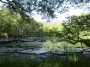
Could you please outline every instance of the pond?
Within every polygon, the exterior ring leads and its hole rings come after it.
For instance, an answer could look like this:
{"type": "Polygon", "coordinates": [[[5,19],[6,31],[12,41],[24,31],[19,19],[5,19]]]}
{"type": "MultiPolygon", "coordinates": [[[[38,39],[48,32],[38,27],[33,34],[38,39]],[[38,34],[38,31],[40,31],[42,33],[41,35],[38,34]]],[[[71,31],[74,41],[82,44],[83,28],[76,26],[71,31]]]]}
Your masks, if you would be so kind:
{"type": "MultiPolygon", "coordinates": [[[[16,56],[25,58],[28,57],[32,59],[36,59],[36,58],[40,59],[45,58],[50,55],[55,56],[53,55],[57,55],[59,57],[64,59],[65,57],[66,59],[66,53],[76,53],[80,54],[89,55],[90,53],[90,48],[88,47],[83,47],[83,49],[80,43],[78,43],[75,45],[72,44],[64,41],[60,42],[53,42],[50,40],[43,41],[37,40],[34,41],[26,42],[19,42],[5,43],[1,43],[0,46],[0,53],[2,57],[4,55],[2,54],[13,56],[11,55],[16,55],[16,56]]],[[[28,40],[30,39],[26,39],[24,40],[28,40]]]]}

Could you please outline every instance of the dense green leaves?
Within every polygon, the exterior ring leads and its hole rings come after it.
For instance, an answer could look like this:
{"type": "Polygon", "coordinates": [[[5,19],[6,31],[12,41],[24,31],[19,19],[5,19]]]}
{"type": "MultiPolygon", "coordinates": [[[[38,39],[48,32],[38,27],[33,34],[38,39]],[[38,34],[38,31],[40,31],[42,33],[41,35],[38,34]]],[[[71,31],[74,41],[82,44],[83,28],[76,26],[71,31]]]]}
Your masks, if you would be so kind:
{"type": "MultiPolygon", "coordinates": [[[[74,43],[78,41],[81,41],[83,39],[87,39],[87,38],[85,38],[90,36],[90,14],[83,14],[79,16],[74,16],[70,17],[70,19],[68,21],[61,24],[62,23],[56,23],[58,22],[52,23],[41,23],[37,22],[30,16],[25,13],[21,8],[20,6],[19,11],[19,12],[11,10],[10,10],[7,8],[0,9],[0,34],[5,33],[7,33],[9,35],[18,35],[27,36],[46,37],[60,37],[60,40],[64,41],[68,41],[69,42],[74,43]]],[[[47,10],[44,12],[47,12],[48,9],[48,12],[53,13],[51,12],[52,10],[52,6],[49,6],[48,3],[47,4],[46,1],[42,0],[43,1],[46,3],[44,3],[39,4],[39,8],[41,6],[43,7],[39,9],[43,9],[47,10]],[[47,5],[47,9],[46,8],[47,5]]],[[[88,40],[89,39],[90,39],[89,37],[88,40]]],[[[28,3],[29,5],[29,2],[28,3]]]]}
{"type": "Polygon", "coordinates": [[[34,19],[27,15],[23,13],[22,14],[20,13],[13,12],[6,8],[5,9],[1,9],[0,12],[1,13],[0,18],[0,33],[3,34],[1,33],[6,33],[11,36],[12,34],[13,36],[16,35],[29,36],[33,36],[36,37],[34,36],[43,37],[58,37],[62,36],[60,35],[62,27],[61,23],[56,22],[52,23],[40,23],[35,21],[34,19]]]}
{"type": "Polygon", "coordinates": [[[82,39],[86,39],[90,39],[90,38],[88,38],[90,35],[89,33],[90,31],[90,14],[84,15],[86,14],[79,16],[72,16],[70,20],[67,22],[63,24],[64,28],[63,30],[64,34],[63,32],[65,39],[68,39],[69,42],[73,42],[74,43],[80,41],[82,41],[82,39]],[[86,38],[86,37],[87,37],[87,38],[86,38]]]}
{"type": "Polygon", "coordinates": [[[58,7],[65,1],[63,0],[51,0],[53,1],[47,0],[13,0],[9,1],[11,0],[6,0],[5,2],[2,0],[0,0],[2,3],[7,4],[7,7],[16,12],[23,11],[25,14],[26,12],[32,14],[32,11],[36,11],[36,12],[41,14],[42,15],[44,16],[42,17],[46,17],[51,18],[55,17],[55,14],[54,13],[57,8],[58,10],[58,7]]]}
{"type": "Polygon", "coordinates": [[[6,9],[0,9],[0,33],[7,33],[9,35],[28,35],[26,34],[30,35],[28,34],[32,35],[28,32],[32,32],[31,33],[37,30],[39,30],[39,28],[40,24],[39,24],[32,18],[26,15],[21,15],[20,13],[16,14],[15,12],[10,13],[12,12],[10,11],[9,10],[5,8],[6,9]]]}

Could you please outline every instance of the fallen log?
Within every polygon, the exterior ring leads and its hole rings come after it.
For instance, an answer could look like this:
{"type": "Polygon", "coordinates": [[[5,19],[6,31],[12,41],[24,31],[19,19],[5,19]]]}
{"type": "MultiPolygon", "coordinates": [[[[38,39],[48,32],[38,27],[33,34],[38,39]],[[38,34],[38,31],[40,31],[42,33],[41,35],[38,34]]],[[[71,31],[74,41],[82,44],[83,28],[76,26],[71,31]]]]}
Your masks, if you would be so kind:
{"type": "Polygon", "coordinates": [[[17,42],[15,43],[22,42],[31,42],[31,41],[19,40],[10,40],[6,41],[0,41],[0,43],[8,43],[17,42]]]}

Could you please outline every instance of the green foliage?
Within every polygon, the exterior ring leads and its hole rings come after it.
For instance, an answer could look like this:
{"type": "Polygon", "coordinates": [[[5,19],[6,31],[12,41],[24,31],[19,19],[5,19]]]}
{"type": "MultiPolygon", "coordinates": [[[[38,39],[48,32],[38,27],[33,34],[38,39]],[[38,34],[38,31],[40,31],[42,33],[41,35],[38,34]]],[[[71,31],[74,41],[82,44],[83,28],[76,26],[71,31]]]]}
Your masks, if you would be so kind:
{"type": "Polygon", "coordinates": [[[44,36],[51,37],[60,37],[61,31],[63,27],[61,23],[57,22],[53,22],[49,23],[43,23],[43,28],[44,36]]]}
{"type": "Polygon", "coordinates": [[[89,34],[90,36],[90,14],[86,15],[87,14],[83,14],[79,16],[72,16],[68,22],[65,22],[61,24],[60,22],[44,23],[37,22],[31,17],[26,14],[22,11],[18,12],[12,12],[14,11],[7,9],[9,8],[2,8],[4,9],[0,9],[0,35],[4,33],[7,33],[9,35],[14,35],[12,36],[16,35],[27,36],[42,37],[51,37],[52,42],[53,40],[57,41],[53,38],[56,37],[60,37],[60,38],[56,40],[58,41],[66,41],[72,43],[76,43],[74,42],[79,41],[83,39],[90,39],[89,34]]]}
{"type": "Polygon", "coordinates": [[[67,38],[67,41],[73,42],[79,40],[81,40],[83,36],[87,36],[89,35],[90,30],[90,24],[89,26],[90,20],[90,14],[84,15],[86,14],[83,14],[79,16],[72,16],[68,22],[64,23],[63,24],[64,28],[63,31],[63,35],[66,35],[64,36],[66,40],[67,38]],[[87,34],[88,34],[88,35],[87,35],[87,34]]]}
{"type": "Polygon", "coordinates": [[[5,9],[1,9],[0,12],[1,16],[0,14],[0,33],[2,34],[3,33],[7,33],[9,35],[21,35],[25,36],[23,35],[27,36],[25,35],[29,36],[33,36],[36,37],[34,36],[47,37],[60,37],[61,35],[60,36],[62,28],[62,24],[57,22],[49,23],[40,23],[35,21],[34,19],[27,15],[21,12],[22,13],[17,13],[12,11],[7,8],[3,8],[5,9]]]}
{"type": "Polygon", "coordinates": [[[36,30],[38,32],[41,28],[40,29],[41,24],[37,23],[34,19],[25,14],[21,15],[23,14],[13,12],[6,8],[2,9],[0,9],[0,33],[7,33],[9,35],[29,35],[33,34],[33,31],[35,34],[36,30]]]}
{"type": "Polygon", "coordinates": [[[75,54],[70,54],[72,55],[68,55],[68,60],[64,59],[59,59],[61,58],[56,55],[51,56],[51,55],[44,59],[45,60],[39,61],[35,61],[29,58],[21,59],[19,57],[13,56],[11,56],[7,57],[9,56],[4,56],[0,61],[0,67],[73,67],[71,66],[76,67],[89,67],[90,65],[90,61],[86,60],[89,58],[84,56],[79,56],[75,54]]]}
{"type": "Polygon", "coordinates": [[[21,11],[25,13],[26,12],[32,14],[33,11],[37,11],[36,12],[41,14],[42,15],[44,16],[42,17],[46,17],[51,18],[55,17],[55,13],[54,13],[57,8],[58,10],[58,5],[59,7],[62,3],[63,4],[64,1],[59,0],[61,1],[58,0],[54,0],[56,1],[52,0],[53,1],[48,0],[26,0],[28,1],[20,0],[14,0],[10,1],[8,0],[5,2],[2,0],[0,0],[0,2],[5,3],[3,4],[8,4],[6,6],[11,10],[13,10],[15,12],[20,12],[21,11]]]}

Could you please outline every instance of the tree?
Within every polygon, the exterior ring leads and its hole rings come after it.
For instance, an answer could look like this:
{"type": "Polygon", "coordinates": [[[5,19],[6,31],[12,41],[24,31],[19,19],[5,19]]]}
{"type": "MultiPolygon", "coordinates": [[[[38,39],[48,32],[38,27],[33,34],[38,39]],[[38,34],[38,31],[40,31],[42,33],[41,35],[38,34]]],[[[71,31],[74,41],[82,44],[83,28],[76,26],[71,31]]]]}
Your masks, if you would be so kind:
{"type": "MultiPolygon", "coordinates": [[[[90,24],[89,26],[90,20],[90,14],[86,14],[88,15],[74,16],[72,16],[70,20],[67,22],[63,24],[64,28],[63,32],[64,30],[64,33],[65,37],[64,35],[65,39],[68,39],[68,41],[74,43],[78,42],[82,42],[86,44],[87,45],[90,46],[90,45],[88,45],[88,42],[87,44],[88,40],[87,39],[83,39],[83,35],[84,37],[87,33],[84,32],[86,31],[90,32],[90,24]],[[87,40],[87,41],[86,41],[86,40],[87,40]]],[[[90,40],[90,39],[89,38],[89,40],[90,40]]]]}
{"type": "Polygon", "coordinates": [[[16,35],[20,35],[27,36],[25,35],[30,36],[31,36],[31,35],[36,33],[37,32],[41,29],[40,26],[41,28],[41,24],[37,23],[34,19],[27,15],[22,15],[18,13],[16,16],[16,13],[11,11],[7,8],[2,8],[4,9],[0,9],[0,34],[5,33],[7,33],[9,36],[13,35],[12,36],[16,35]]]}
{"type": "MultiPolygon", "coordinates": [[[[75,0],[5,0],[7,1],[0,0],[2,3],[6,4],[7,7],[16,12],[23,11],[24,13],[28,13],[32,14],[33,11],[37,11],[36,12],[41,14],[42,16],[43,14],[44,19],[46,17],[50,18],[55,17],[55,11],[56,11],[60,12],[60,13],[63,12],[62,10],[61,12],[58,10],[62,5],[64,2],[69,2],[71,4],[86,3],[90,1],[88,0],[84,1],[86,0],[77,0],[79,1],[75,0]]],[[[66,8],[67,8],[67,7],[66,6],[66,8]]]]}
{"type": "Polygon", "coordinates": [[[62,2],[63,4],[63,0],[51,0],[53,1],[47,0],[6,0],[5,2],[2,0],[0,0],[2,3],[7,4],[7,7],[16,12],[23,11],[25,14],[26,12],[30,14],[33,12],[31,11],[37,11],[37,13],[43,14],[44,17],[49,17],[50,18],[55,16],[54,13],[54,12],[58,7],[59,6],[60,6],[62,2]]]}

